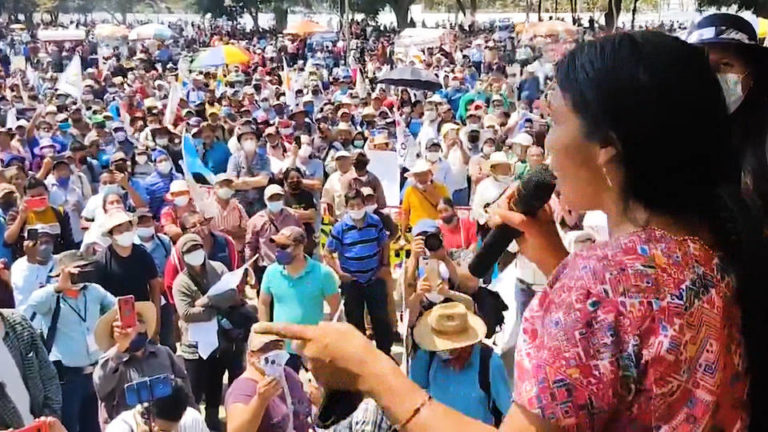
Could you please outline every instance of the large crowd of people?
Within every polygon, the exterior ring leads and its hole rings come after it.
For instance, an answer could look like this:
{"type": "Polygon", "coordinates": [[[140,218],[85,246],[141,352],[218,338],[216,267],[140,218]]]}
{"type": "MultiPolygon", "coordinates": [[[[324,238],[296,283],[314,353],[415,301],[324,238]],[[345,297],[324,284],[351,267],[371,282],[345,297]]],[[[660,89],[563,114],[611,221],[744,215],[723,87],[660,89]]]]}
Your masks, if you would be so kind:
{"type": "Polygon", "coordinates": [[[735,14],[713,14],[699,20],[682,39],[656,31],[603,33],[594,25],[527,37],[513,26],[448,30],[425,46],[401,46],[394,31],[363,21],[351,23],[348,36],[247,31],[237,24],[171,23],[170,34],[105,46],[90,22],[82,40],[41,40],[42,27],[5,26],[0,37],[0,429],[65,432],[383,431],[588,430],[766,430],[768,421],[759,410],[766,399],[767,326],[763,294],[768,167],[765,144],[768,133],[767,49],[759,46],[755,27],[735,14]],[[551,170],[558,187],[538,214],[515,212],[521,183],[551,170]],[[486,274],[472,274],[470,262],[503,224],[523,233],[496,255],[486,274]],[[318,422],[336,389],[362,393],[333,425],[318,422]],[[202,67],[198,58],[221,46],[244,53],[246,59],[202,67]],[[419,73],[407,79],[381,78],[409,68],[419,73]],[[130,298],[136,322],[126,321],[123,305],[130,298]],[[82,77],[73,87],[65,78],[82,77]]]}

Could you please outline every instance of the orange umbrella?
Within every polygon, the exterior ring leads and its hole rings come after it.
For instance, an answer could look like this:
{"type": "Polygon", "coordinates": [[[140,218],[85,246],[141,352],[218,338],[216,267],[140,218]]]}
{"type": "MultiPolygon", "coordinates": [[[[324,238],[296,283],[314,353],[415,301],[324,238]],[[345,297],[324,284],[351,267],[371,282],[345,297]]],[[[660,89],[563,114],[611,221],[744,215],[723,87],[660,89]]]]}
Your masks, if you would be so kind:
{"type": "Polygon", "coordinates": [[[327,32],[328,30],[325,26],[309,20],[303,20],[287,26],[283,33],[288,34],[296,34],[302,36],[309,34],[317,33],[322,32],[327,32]]]}

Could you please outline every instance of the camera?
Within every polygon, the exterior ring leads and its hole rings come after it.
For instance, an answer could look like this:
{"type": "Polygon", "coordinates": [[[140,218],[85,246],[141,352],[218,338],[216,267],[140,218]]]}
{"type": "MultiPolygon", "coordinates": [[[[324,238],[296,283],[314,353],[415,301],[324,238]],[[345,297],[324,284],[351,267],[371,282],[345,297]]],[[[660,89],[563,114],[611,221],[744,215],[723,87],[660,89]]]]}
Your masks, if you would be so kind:
{"type": "Polygon", "coordinates": [[[443,240],[441,234],[438,232],[432,232],[434,233],[429,233],[423,236],[424,240],[424,245],[426,249],[430,252],[434,252],[440,250],[443,246],[443,240]]]}

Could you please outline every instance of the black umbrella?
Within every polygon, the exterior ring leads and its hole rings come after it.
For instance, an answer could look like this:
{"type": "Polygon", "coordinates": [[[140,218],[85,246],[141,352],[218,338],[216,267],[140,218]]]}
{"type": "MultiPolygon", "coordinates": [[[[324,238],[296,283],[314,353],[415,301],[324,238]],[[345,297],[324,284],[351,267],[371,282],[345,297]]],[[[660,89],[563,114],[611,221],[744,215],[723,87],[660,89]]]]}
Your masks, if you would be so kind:
{"type": "Polygon", "coordinates": [[[442,89],[442,85],[436,76],[430,72],[426,70],[414,67],[401,67],[384,73],[378,80],[377,83],[422,90],[436,91],[442,89]]]}

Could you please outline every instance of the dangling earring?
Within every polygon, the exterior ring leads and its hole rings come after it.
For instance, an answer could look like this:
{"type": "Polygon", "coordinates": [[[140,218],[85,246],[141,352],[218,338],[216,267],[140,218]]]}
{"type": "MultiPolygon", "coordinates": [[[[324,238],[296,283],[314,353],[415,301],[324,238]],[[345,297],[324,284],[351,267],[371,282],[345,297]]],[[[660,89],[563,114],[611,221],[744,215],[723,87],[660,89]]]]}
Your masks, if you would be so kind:
{"type": "Polygon", "coordinates": [[[607,173],[606,167],[603,167],[602,171],[603,171],[604,176],[609,187],[609,188],[613,188],[613,185],[611,180],[607,173]]]}

